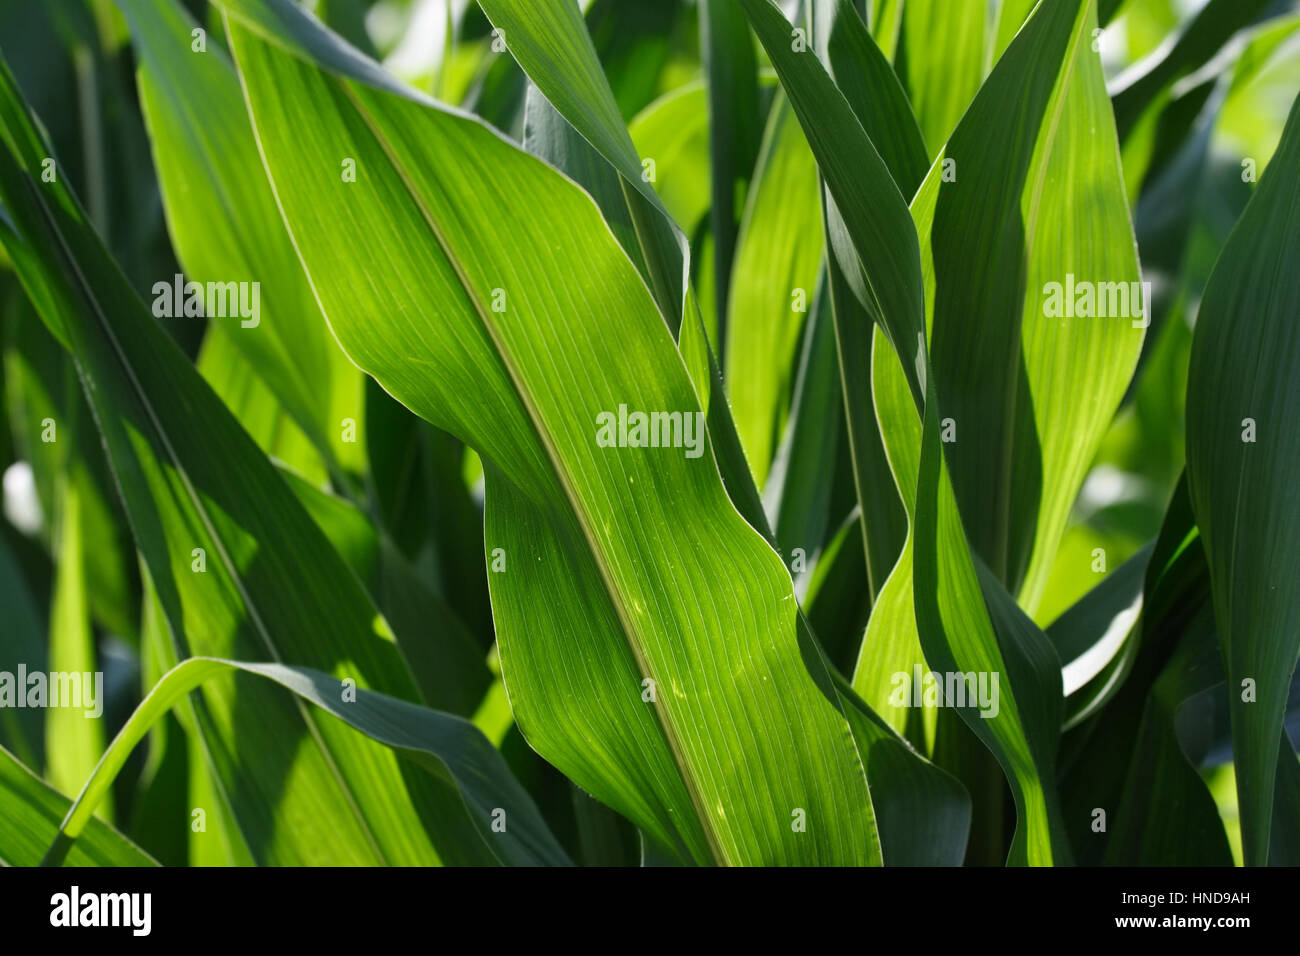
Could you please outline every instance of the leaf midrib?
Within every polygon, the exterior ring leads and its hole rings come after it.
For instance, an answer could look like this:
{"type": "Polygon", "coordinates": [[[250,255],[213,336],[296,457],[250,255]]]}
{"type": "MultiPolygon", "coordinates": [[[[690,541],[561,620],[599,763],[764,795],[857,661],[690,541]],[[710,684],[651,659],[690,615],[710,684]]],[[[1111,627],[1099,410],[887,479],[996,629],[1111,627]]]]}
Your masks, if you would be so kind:
{"type": "MultiPolygon", "coordinates": [[[[399,177],[471,303],[519,397],[582,532],[622,626],[624,639],[642,675],[659,683],[642,650],[643,641],[628,612],[622,595],[615,583],[603,552],[598,545],[587,516],[560,456],[543,425],[532,395],[512,363],[510,356],[489,315],[434,217],[415,188],[407,171],[346,80],[331,76],[330,80],[343,94],[383,151],[395,173],[399,177]]],[[[693,804],[702,830],[716,861],[726,864],[730,862],[711,816],[706,812],[693,769],[684,757],[676,726],[666,702],[657,700],[655,711],[680,775],[693,804]]]]}

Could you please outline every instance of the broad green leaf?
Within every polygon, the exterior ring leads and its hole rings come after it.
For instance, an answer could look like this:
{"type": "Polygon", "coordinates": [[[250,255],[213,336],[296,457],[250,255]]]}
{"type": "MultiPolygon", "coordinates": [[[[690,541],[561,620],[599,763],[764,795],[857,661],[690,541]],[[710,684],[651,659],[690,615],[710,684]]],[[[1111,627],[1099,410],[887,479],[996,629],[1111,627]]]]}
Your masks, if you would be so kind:
{"type": "Polygon", "coordinates": [[[558,113],[610,163],[619,174],[626,203],[640,243],[645,268],[642,273],[669,328],[679,337],[680,349],[709,422],[709,432],[722,476],[739,511],[755,527],[763,530],[761,504],[749,473],[724,393],[721,374],[709,344],[695,294],[689,286],[689,245],[679,225],[670,218],[648,181],[651,168],[637,155],[627,130],[618,116],[615,102],[581,18],[565,0],[543,0],[525,5],[516,0],[485,0],[480,4],[505,35],[513,54],[558,113]]]}
{"type": "MultiPolygon", "coordinates": [[[[933,785],[933,776],[940,773],[894,737],[891,742],[900,746],[882,748],[896,759],[877,761],[868,771],[877,787],[899,795],[908,812],[890,814],[888,834],[882,831],[881,840],[891,843],[891,858],[910,859],[906,854],[932,852],[933,833],[925,821],[943,820],[955,825],[958,818],[947,813],[954,799],[950,787],[933,785]]],[[[590,189],[609,222],[618,222],[624,214],[599,170],[561,127],[549,136],[536,138],[536,147],[590,189]]],[[[714,430],[714,447],[722,454],[731,454],[733,464],[722,463],[722,473],[732,496],[745,518],[772,543],[762,512],[752,509],[753,484],[742,462],[738,471],[739,450],[724,403],[710,405],[710,428],[714,430]]],[[[785,517],[787,533],[819,538],[821,532],[814,530],[817,514],[829,505],[809,489],[809,477],[822,470],[817,456],[810,454],[797,465],[803,477],[796,476],[785,517]]],[[[855,708],[862,708],[837,681],[822,691],[835,695],[840,710],[850,721],[859,754],[880,749],[881,740],[891,737],[876,717],[868,712],[869,722],[854,719],[855,708]]],[[[810,401],[802,436],[789,436],[804,451],[819,440],[816,436],[826,433],[816,407],[826,407],[826,389],[820,388],[818,401],[810,401]]],[[[954,847],[959,860],[966,833],[964,821],[949,834],[945,846],[954,847]]],[[[685,355],[691,355],[689,346],[702,341],[691,335],[701,327],[696,322],[683,327],[682,347],[685,355]]],[[[806,643],[805,657],[814,674],[822,673],[821,651],[806,643]]],[[[827,365],[829,339],[823,335],[819,370],[827,365]]],[[[804,378],[809,394],[815,386],[807,380],[813,376],[829,381],[824,371],[813,371],[804,378]]],[[[693,376],[697,382],[705,380],[703,372],[693,376]]],[[[707,356],[700,356],[701,363],[712,364],[707,356]]],[[[791,562],[799,556],[790,548],[791,562]]],[[[716,384],[716,368],[710,371],[716,384]]]]}
{"type": "MultiPolygon", "coordinates": [[[[9,866],[28,867],[37,865],[58,832],[60,822],[68,811],[71,801],[42,781],[5,749],[0,746],[0,817],[5,821],[0,830],[0,861],[9,866]]],[[[88,819],[83,837],[67,856],[69,866],[157,866],[156,861],[116,830],[99,820],[88,819]]]]}
{"type": "MultiPolygon", "coordinates": [[[[1028,571],[1015,571],[1008,585],[1027,576],[1021,600],[1033,607],[1088,463],[1135,364],[1142,334],[1124,319],[1077,319],[1055,323],[1043,317],[1040,289],[1070,272],[1135,281],[1137,274],[1113,150],[1094,131],[1104,127],[1105,98],[1095,57],[1084,43],[1079,50],[1055,131],[1037,152],[1025,194],[1029,224],[1020,226],[1017,178],[1006,175],[1005,159],[985,154],[1013,137],[988,135],[993,111],[1003,112],[1010,92],[998,92],[1000,83],[1020,85],[1011,70],[1024,69],[1019,58],[997,68],[912,206],[923,236],[933,234],[933,257],[926,255],[927,285],[936,285],[933,346],[940,385],[951,382],[963,400],[943,406],[954,430],[948,452],[955,484],[966,475],[964,527],[987,561],[1018,537],[1017,554],[1033,548],[1028,571]],[[1010,225],[1033,250],[1027,275],[1020,272],[1022,254],[1014,233],[1003,257],[972,270],[966,248],[997,249],[996,243],[971,238],[972,225],[1001,230],[989,214],[1015,216],[1010,225]],[[1003,468],[987,457],[994,442],[985,422],[1016,421],[1016,408],[1031,404],[1036,424],[1004,439],[1012,446],[998,460],[1029,467],[1031,473],[976,479],[975,471],[1003,468]],[[990,330],[1018,311],[1024,314],[1023,345],[1015,343],[1018,327],[1008,330],[1002,353],[1015,363],[998,371],[982,365],[981,355],[999,355],[974,330],[990,330]],[[955,165],[955,183],[943,183],[942,162],[950,152],[976,164],[975,172],[1001,181],[960,188],[962,164],[955,165]],[[1074,207],[1066,180],[1093,183],[1086,191],[1106,199],[1074,207]],[[932,197],[943,190],[956,190],[951,210],[940,209],[932,197]],[[963,441],[960,422],[980,422],[977,441],[963,441]],[[1023,307],[1000,299],[1011,285],[1024,290],[1023,307]],[[971,303],[986,302],[983,322],[971,321],[971,303]],[[1007,396],[1005,383],[1016,381],[1018,368],[1028,383],[1007,396]],[[1100,406],[1077,402],[1080,392],[1103,395],[1100,406]],[[1000,285],[987,280],[1001,269],[1006,277],[1000,285]],[[1076,224],[1074,232],[1058,231],[1061,222],[1076,224]],[[1083,359],[1089,353],[1110,356],[1104,361],[1083,359]],[[941,292],[946,285],[957,285],[950,296],[941,292]]],[[[886,693],[881,680],[915,659],[916,645],[909,640],[910,553],[905,551],[873,615],[855,677],[855,688],[873,703],[886,693]]],[[[909,488],[915,471],[917,426],[907,405],[902,373],[877,341],[874,381],[876,404],[900,488],[909,488]]],[[[1040,86],[1053,65],[1042,61],[1040,86]]]]}
{"type": "Polygon", "coordinates": [[[565,0],[480,0],[480,4],[525,72],[555,108],[618,172],[631,216],[641,240],[647,281],[666,320],[675,332],[682,324],[688,254],[687,244],[678,227],[670,221],[649,180],[649,172],[638,157],[578,6],[565,0]]]}
{"type": "Polygon", "coordinates": [[[913,205],[934,283],[932,350],[940,405],[927,401],[917,497],[914,571],[917,621],[927,661],[939,671],[1001,672],[1011,689],[1011,721],[966,721],[992,748],[1008,774],[1021,816],[1010,859],[1038,863],[1069,858],[1052,771],[1060,717],[1060,664],[1046,641],[1003,588],[1019,591],[1026,608],[1032,609],[1084,472],[1135,365],[1143,333],[1124,311],[1113,317],[1049,321],[1042,301],[1050,283],[1075,273],[1099,283],[1136,282],[1137,267],[1099,62],[1084,39],[1096,14],[1089,3],[1044,3],[1007,50],[962,121],[913,205]],[[953,544],[964,535],[983,560],[968,569],[953,544]],[[978,611],[977,583],[988,604],[995,643],[978,611]],[[944,184],[939,169],[955,156],[956,182],[944,184]],[[962,421],[977,428],[978,441],[962,441],[962,421]],[[939,625],[947,640],[938,643],[926,630],[939,625]],[[1087,406],[1076,397],[1083,390],[1097,399],[1087,406]],[[939,433],[946,425],[958,429],[943,442],[939,433]],[[969,249],[988,250],[972,265],[969,249]],[[945,502],[954,494],[961,520],[945,502]],[[1073,201],[1080,192],[1093,198],[1086,204],[1073,201]]]}
{"type": "Polygon", "coordinates": [[[1187,474],[1192,503],[1205,546],[1214,593],[1214,611],[1230,689],[1233,741],[1246,865],[1267,863],[1276,762],[1286,697],[1300,648],[1300,604],[1286,576],[1300,558],[1300,513],[1288,506],[1300,460],[1300,444],[1292,424],[1300,414],[1300,392],[1293,386],[1300,363],[1300,345],[1293,333],[1294,318],[1300,307],[1300,277],[1292,266],[1300,249],[1300,104],[1293,106],[1279,148],[1217,262],[1202,299],[1194,337],[1188,383],[1187,474]]]}
{"type": "Polygon", "coordinates": [[[460,800],[458,827],[465,839],[477,838],[499,862],[523,865],[563,865],[568,861],[525,792],[512,777],[498,753],[473,725],[461,719],[357,687],[353,699],[336,678],[313,669],[195,657],[184,661],[163,676],[117,735],[63,820],[43,862],[48,865],[59,865],[79,837],[132,751],[154,723],[193,690],[217,674],[237,670],[272,681],[424,769],[453,786],[460,800]]]}
{"type": "Polygon", "coordinates": [[[597,443],[598,414],[626,408],[680,412],[696,426],[699,402],[662,315],[585,192],[477,122],[397,86],[289,5],[230,4],[229,30],[272,180],[326,315],[349,355],[409,408],[473,445],[486,463],[486,547],[503,549],[506,570],[489,575],[503,672],[518,724],[535,748],[580,786],[685,858],[701,862],[874,862],[880,858],[865,777],[842,715],[808,674],[798,644],[792,584],[779,558],[731,506],[707,441],[690,448],[605,448],[597,443]],[[316,158],[340,147],[355,150],[362,173],[355,184],[339,184],[316,158]],[[307,131],[285,123],[310,102],[316,120],[307,131]],[[798,833],[790,825],[797,809],[818,824],[798,833]],[[359,283],[347,265],[360,260],[371,278],[359,283]],[[742,671],[718,665],[721,660],[746,661],[742,671]]]}
{"type": "MultiPolygon", "coordinates": [[[[48,326],[73,352],[142,554],[160,595],[180,657],[210,651],[317,664],[366,685],[411,698],[416,692],[384,623],[353,576],[263,456],[126,284],[64,184],[37,179],[47,149],[5,71],[0,71],[0,194],[17,230],[0,232],[25,288],[48,326]]],[[[428,830],[438,831],[437,812],[451,796],[422,779],[404,780],[390,750],[318,722],[306,711],[255,685],[227,680],[204,688],[203,730],[221,780],[259,862],[431,862],[437,859],[428,830]]]]}
{"type": "Polygon", "coordinates": [[[739,234],[729,293],[724,373],[733,414],[750,467],[760,488],[765,484],[775,446],[782,431],[789,406],[792,370],[805,315],[813,301],[823,252],[817,168],[798,123],[784,97],[779,97],[769,112],[764,139],[739,234]]]}
{"type": "Polygon", "coordinates": [[[654,186],[668,212],[691,235],[712,206],[709,185],[709,135],[708,91],[701,82],[692,82],[672,90],[649,105],[629,123],[629,131],[639,155],[654,160],[656,172],[654,186]]]}
{"type": "MultiPolygon", "coordinates": [[[[651,192],[629,191],[627,177],[639,160],[626,148],[627,130],[609,126],[609,116],[594,117],[573,107],[580,98],[571,81],[571,76],[599,75],[599,65],[588,62],[595,56],[584,37],[567,35],[580,27],[562,13],[536,11],[542,18],[531,25],[539,32],[514,35],[539,90],[550,95],[551,107],[537,101],[531,106],[537,129],[528,146],[536,154],[558,166],[592,194],[604,217],[653,292],[667,324],[679,338],[679,347],[708,418],[709,433],[724,482],[739,512],[770,541],[757,489],[753,482],[723,388],[722,378],[705,332],[696,296],[684,277],[689,270],[689,246],[682,231],[651,192]],[[547,44],[538,45],[550,31],[561,35],[553,44],[581,62],[572,70],[557,69],[547,44]],[[618,184],[600,165],[596,155],[602,155],[619,176],[618,184]],[[628,247],[629,232],[635,232],[640,251],[628,247]],[[620,190],[625,201],[617,201],[620,190]]],[[[507,18],[518,13],[508,1],[507,18]]]]}
{"type": "Polygon", "coordinates": [[[214,326],[209,329],[195,362],[198,371],[266,454],[304,478],[318,484],[329,483],[329,471],[319,452],[238,349],[232,337],[214,326]]]}
{"type": "MultiPolygon", "coordinates": [[[[214,45],[205,53],[191,52],[191,31],[196,25],[176,0],[122,0],[138,55],[140,96],[148,126],[172,240],[189,279],[205,285],[208,319],[259,374],[332,467],[359,474],[365,467],[362,442],[344,440],[344,419],[362,421],[361,376],[338,348],[323,320],[291,243],[280,222],[275,198],[262,173],[258,147],[247,117],[238,80],[224,51],[214,45]],[[257,283],[257,298],[246,302],[242,289],[236,310],[231,283],[257,283]],[[257,314],[246,318],[243,307],[256,303],[257,314]]],[[[168,275],[153,287],[156,313],[159,294],[174,284],[168,275]]],[[[345,158],[340,156],[338,173],[344,175],[345,158]]]]}
{"type": "Polygon", "coordinates": [[[900,72],[922,131],[929,154],[934,157],[940,151],[980,87],[985,68],[986,3],[981,0],[963,0],[955,4],[947,0],[906,0],[903,6],[901,68],[900,72]]]}
{"type": "Polygon", "coordinates": [[[944,183],[937,164],[913,206],[923,224],[930,195],[936,196],[922,245],[932,250],[935,289],[932,350],[946,418],[952,421],[956,437],[945,448],[966,527],[975,550],[1030,613],[1035,609],[1078,489],[1132,375],[1142,345],[1145,321],[1135,248],[1098,56],[1079,36],[1091,27],[1081,26],[1072,34],[1065,65],[1030,47],[1063,4],[1046,3],[1009,48],[944,151],[943,161],[953,157],[955,182],[944,183]],[[1079,279],[1076,307],[1092,292],[1093,314],[1055,315],[1053,288],[1064,298],[1074,286],[1079,279]],[[1005,106],[1016,93],[1023,115],[1011,114],[1005,106]],[[1012,140],[1015,129],[1024,129],[1029,138],[1012,140]],[[1000,122],[1006,135],[990,135],[1000,122]],[[1009,156],[1004,144],[1020,144],[1009,156]]]}
{"type": "MultiPolygon", "coordinates": [[[[664,320],[679,339],[680,351],[696,387],[697,396],[708,417],[708,429],[723,480],[736,507],[748,522],[771,540],[756,487],[750,474],[724,391],[721,374],[708,341],[695,294],[685,277],[689,270],[689,246],[678,224],[673,221],[643,177],[629,180],[640,163],[624,126],[612,122],[608,104],[596,111],[578,108],[588,95],[600,102],[613,99],[582,25],[550,0],[529,11],[523,22],[517,0],[494,0],[492,10],[507,23],[524,22],[529,30],[512,34],[516,55],[529,71],[529,76],[555,109],[619,174],[628,214],[635,228],[642,255],[631,257],[654,294],[664,320]],[[556,57],[561,53],[575,62],[568,68],[556,57]]],[[[593,196],[608,222],[621,223],[625,218],[623,210],[614,207],[614,190],[589,156],[585,155],[580,140],[556,128],[552,117],[550,133],[535,140],[549,161],[564,161],[564,172],[595,191],[593,196]]]]}

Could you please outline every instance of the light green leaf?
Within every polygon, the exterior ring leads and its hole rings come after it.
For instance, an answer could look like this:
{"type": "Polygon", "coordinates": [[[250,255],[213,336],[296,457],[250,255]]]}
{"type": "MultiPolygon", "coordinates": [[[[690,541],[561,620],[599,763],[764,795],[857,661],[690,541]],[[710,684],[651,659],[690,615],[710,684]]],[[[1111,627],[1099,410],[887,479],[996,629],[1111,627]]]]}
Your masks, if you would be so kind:
{"type": "MultiPolygon", "coordinates": [[[[41,161],[49,152],[5,71],[0,74],[0,196],[17,229],[0,228],[0,235],[46,325],[73,351],[135,533],[182,657],[206,651],[306,662],[402,696],[415,697],[415,690],[384,623],[353,576],[270,465],[129,288],[63,182],[39,182],[41,161]]],[[[226,791],[259,862],[434,862],[437,858],[428,830],[438,831],[437,811],[449,797],[424,780],[404,780],[392,752],[340,729],[318,725],[310,714],[261,688],[227,680],[204,689],[202,713],[204,734],[226,791]]]]}
{"type": "MultiPolygon", "coordinates": [[[[343,440],[343,419],[362,421],[361,375],[339,350],[321,316],[291,243],[280,221],[274,195],[265,180],[237,77],[224,51],[215,45],[202,55],[191,51],[192,18],[176,0],[121,0],[137,52],[140,98],[148,126],[171,238],[189,280],[205,284],[258,283],[257,315],[247,319],[226,290],[205,296],[209,320],[259,374],[332,467],[359,474],[365,467],[363,443],[343,440]]],[[[345,156],[334,162],[341,177],[345,156]]],[[[162,287],[172,284],[171,277],[160,277],[162,287]]]]}
{"type": "Polygon", "coordinates": [[[595,50],[578,5],[563,0],[480,0],[480,4],[525,72],[555,108],[618,172],[632,219],[641,240],[647,280],[666,320],[675,332],[682,324],[688,256],[687,244],[678,227],[670,221],[650,181],[649,172],[638,155],[595,50]]]}
{"type": "Polygon", "coordinates": [[[724,373],[733,414],[750,467],[760,488],[766,483],[774,449],[788,413],[792,382],[790,378],[804,317],[813,303],[824,245],[820,221],[817,167],[798,123],[783,96],[771,108],[752,187],[740,229],[728,303],[727,338],[724,373]]]}
{"type": "Polygon", "coordinates": [[[326,313],[348,354],[409,408],[475,446],[487,471],[486,545],[504,550],[506,571],[489,574],[503,673],[519,726],[536,749],[583,788],[686,858],[702,862],[872,862],[880,859],[865,778],[844,719],[809,676],[799,649],[791,581],[779,558],[731,506],[709,448],[606,448],[597,443],[598,414],[620,409],[678,412],[695,427],[699,401],[662,316],[585,192],[474,120],[399,88],[289,5],[228,3],[230,33],[276,193],[326,313]],[[356,151],[362,173],[355,184],[338,184],[316,158],[342,144],[356,151]],[[308,130],[284,122],[308,104],[316,120],[308,130]],[[790,826],[796,809],[816,823],[800,833],[790,826]],[[369,280],[357,281],[345,264],[363,259],[369,280]],[[655,699],[642,700],[646,679],[654,681],[655,699]],[[721,660],[745,661],[743,670],[718,665],[721,660]]]}
{"type": "Polygon", "coordinates": [[[983,0],[963,0],[955,4],[947,0],[906,0],[903,6],[903,79],[931,157],[939,152],[979,89],[985,66],[986,4],[983,0]]]}
{"type": "Polygon", "coordinates": [[[708,92],[701,82],[692,82],[672,90],[650,104],[629,123],[629,131],[639,155],[656,160],[655,188],[668,212],[688,234],[692,235],[711,206],[711,196],[708,183],[710,155],[709,149],[708,92]]]}
{"type": "Polygon", "coordinates": [[[238,349],[232,336],[212,325],[205,336],[195,364],[207,382],[267,455],[306,479],[318,484],[327,484],[329,480],[328,468],[318,451],[238,349]]]}
{"type": "MultiPolygon", "coordinates": [[[[90,772],[103,749],[105,737],[103,712],[105,688],[102,672],[96,657],[88,601],[80,500],[74,484],[62,481],[59,515],[55,536],[58,543],[54,588],[50,618],[49,667],[51,680],[46,689],[46,739],[52,744],[47,749],[46,778],[54,787],[72,793],[90,772]]],[[[110,821],[114,818],[112,800],[106,800],[101,808],[103,819],[110,821]]]]}
{"type": "MultiPolygon", "coordinates": [[[[0,747],[0,815],[5,823],[0,829],[0,862],[13,867],[28,867],[37,865],[58,831],[60,820],[66,815],[71,801],[43,782],[6,750],[0,747]]],[[[113,828],[97,819],[88,819],[83,837],[67,856],[69,866],[157,866],[156,861],[113,828]]]]}

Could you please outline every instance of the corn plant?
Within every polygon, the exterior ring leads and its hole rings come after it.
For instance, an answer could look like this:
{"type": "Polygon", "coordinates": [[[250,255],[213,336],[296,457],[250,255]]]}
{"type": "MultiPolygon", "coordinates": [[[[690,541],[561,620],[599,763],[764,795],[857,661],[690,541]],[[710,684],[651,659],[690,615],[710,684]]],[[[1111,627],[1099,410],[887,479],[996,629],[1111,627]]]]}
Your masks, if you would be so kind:
{"type": "Polygon", "coordinates": [[[1134,0],[477,0],[211,0],[0,2],[0,210],[5,519],[0,537],[0,860],[16,865],[989,865],[1300,863],[1297,661],[1300,650],[1300,333],[1300,4],[1244,0],[1175,5],[1134,0]]]}

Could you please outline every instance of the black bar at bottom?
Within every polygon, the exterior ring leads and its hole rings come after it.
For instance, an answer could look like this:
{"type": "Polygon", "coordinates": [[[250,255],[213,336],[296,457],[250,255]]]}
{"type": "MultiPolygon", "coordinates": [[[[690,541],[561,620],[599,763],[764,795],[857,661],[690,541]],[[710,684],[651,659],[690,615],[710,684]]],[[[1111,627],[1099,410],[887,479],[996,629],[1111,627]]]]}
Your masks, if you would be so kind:
{"type": "Polygon", "coordinates": [[[700,943],[700,935],[734,943],[749,932],[763,937],[778,926],[800,933],[845,932],[868,947],[894,930],[927,939],[974,940],[1037,929],[1055,940],[1137,937],[1153,939],[1199,936],[1225,941],[1261,930],[1275,935],[1291,931],[1296,908],[1293,871],[1225,869],[1061,869],[1053,870],[937,869],[720,871],[648,869],[615,872],[510,870],[174,869],[88,870],[90,869],[0,869],[0,924],[8,941],[30,936],[99,938],[129,945],[151,941],[212,944],[285,940],[299,946],[318,942],[335,947],[352,942],[375,945],[377,934],[427,940],[438,951],[499,943],[507,935],[555,943],[601,938],[605,945],[700,943]],[[71,926],[75,886],[77,921],[119,925],[71,926]]]}

